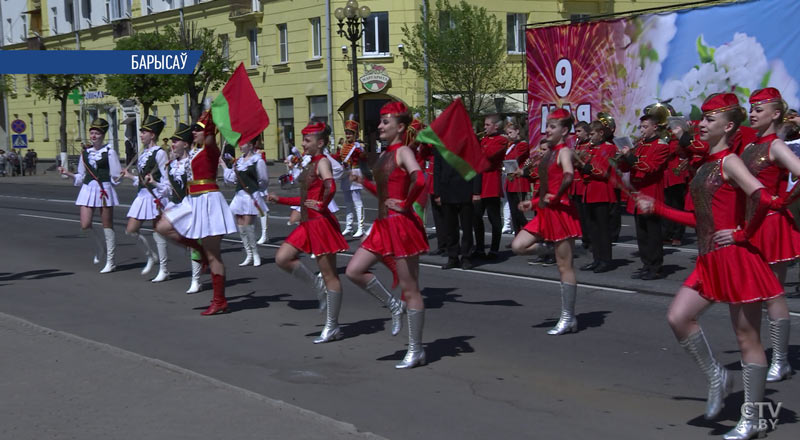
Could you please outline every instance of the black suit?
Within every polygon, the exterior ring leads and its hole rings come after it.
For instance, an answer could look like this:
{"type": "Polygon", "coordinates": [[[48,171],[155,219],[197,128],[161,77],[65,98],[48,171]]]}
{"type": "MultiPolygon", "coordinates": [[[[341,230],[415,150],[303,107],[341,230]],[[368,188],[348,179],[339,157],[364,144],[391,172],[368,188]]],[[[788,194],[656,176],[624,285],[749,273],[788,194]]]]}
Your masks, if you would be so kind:
{"type": "Polygon", "coordinates": [[[435,150],[434,157],[434,195],[440,197],[442,206],[444,234],[448,257],[452,259],[462,256],[468,256],[473,244],[473,238],[472,234],[474,210],[472,200],[472,195],[479,195],[481,191],[481,181],[479,176],[468,182],[453,168],[445,162],[439,153],[435,150]],[[460,247],[459,244],[459,226],[461,232],[460,247]]]}

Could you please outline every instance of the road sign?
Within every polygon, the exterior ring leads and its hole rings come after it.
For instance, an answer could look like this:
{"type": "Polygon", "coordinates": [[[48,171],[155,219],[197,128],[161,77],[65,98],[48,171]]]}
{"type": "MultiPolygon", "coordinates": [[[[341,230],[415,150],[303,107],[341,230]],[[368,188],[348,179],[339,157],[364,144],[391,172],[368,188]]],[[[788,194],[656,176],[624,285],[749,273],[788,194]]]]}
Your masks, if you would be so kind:
{"type": "Polygon", "coordinates": [[[15,119],[17,120],[12,121],[11,125],[12,131],[19,134],[19,133],[23,133],[26,129],[26,125],[24,121],[20,119],[15,119]]]}
{"type": "Polygon", "coordinates": [[[12,136],[12,147],[15,148],[27,148],[27,135],[23,134],[15,134],[13,135],[12,136]]]}

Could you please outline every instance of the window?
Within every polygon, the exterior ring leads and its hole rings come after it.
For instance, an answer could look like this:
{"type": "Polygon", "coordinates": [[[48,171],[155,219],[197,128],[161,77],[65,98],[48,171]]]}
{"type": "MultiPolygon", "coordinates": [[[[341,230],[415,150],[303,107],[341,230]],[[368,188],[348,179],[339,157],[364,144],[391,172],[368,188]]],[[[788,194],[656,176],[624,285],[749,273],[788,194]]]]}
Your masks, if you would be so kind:
{"type": "Polygon", "coordinates": [[[111,0],[105,0],[105,16],[103,17],[106,21],[110,20],[112,16],[111,12],[112,12],[111,4],[111,0]]]}
{"type": "Polygon", "coordinates": [[[525,26],[527,22],[527,14],[519,14],[509,13],[507,16],[507,52],[517,54],[525,52],[525,26]]]}
{"type": "Polygon", "coordinates": [[[314,120],[323,122],[328,123],[328,116],[327,95],[322,95],[320,96],[309,96],[309,120],[313,116],[314,120]]]}
{"type": "Polygon", "coordinates": [[[439,11],[439,17],[438,22],[440,31],[447,28],[454,29],[455,27],[455,23],[452,17],[448,11],[439,11]]]}
{"type": "Polygon", "coordinates": [[[30,129],[29,141],[34,141],[35,134],[34,125],[34,117],[32,113],[29,113],[28,116],[29,121],[30,129]]]}
{"type": "MultiPolygon", "coordinates": [[[[77,127],[74,130],[75,135],[74,138],[75,141],[82,141],[81,133],[79,128],[81,125],[80,121],[81,121],[80,113],[79,109],[74,111],[75,118],[75,122],[73,126],[73,127],[77,127]]],[[[95,117],[91,117],[90,120],[93,120],[92,121],[97,118],[95,117]]],[[[69,126],[69,122],[67,122],[68,124],[69,126]]],[[[95,113],[96,115],[96,110],[95,113]]]]}
{"type": "Polygon", "coordinates": [[[70,26],[70,30],[75,32],[76,28],[76,22],[74,12],[74,5],[73,1],[69,0],[65,2],[65,20],[70,26]]]}
{"type": "Polygon", "coordinates": [[[572,23],[578,23],[585,22],[589,21],[590,15],[591,14],[586,14],[580,13],[578,14],[572,14],[570,15],[570,19],[572,23]]]}
{"type": "Polygon", "coordinates": [[[156,117],[158,117],[158,107],[154,105],[151,109],[150,114],[156,117]]]}
{"type": "Polygon", "coordinates": [[[321,58],[321,49],[322,45],[321,34],[321,22],[319,17],[310,19],[311,25],[311,38],[312,42],[311,46],[312,52],[311,54],[312,58],[321,58]]]}
{"type": "Polygon", "coordinates": [[[248,31],[248,39],[250,47],[250,63],[251,67],[255,67],[259,64],[258,45],[257,35],[258,31],[257,28],[253,28],[248,31]]]}
{"type": "Polygon", "coordinates": [[[26,74],[26,86],[25,88],[26,92],[31,92],[31,74],[26,74]]]}
{"type": "MultiPolygon", "coordinates": [[[[119,19],[130,18],[131,0],[110,0],[111,4],[111,18],[115,20],[119,19]]],[[[108,8],[108,2],[107,5],[108,8]]]]}
{"type": "MultiPolygon", "coordinates": [[[[22,14],[21,17],[22,26],[23,26],[22,38],[25,39],[28,37],[28,14],[22,14]]],[[[9,35],[11,33],[10,29],[9,31],[9,35]]],[[[10,20],[9,18],[9,22],[10,24],[10,20]]]]}
{"type": "Polygon", "coordinates": [[[146,2],[145,13],[148,14],[148,15],[153,13],[154,12],[152,4],[152,0],[146,0],[146,2]]]}
{"type": "Polygon", "coordinates": [[[51,9],[52,13],[51,26],[51,30],[53,34],[58,34],[58,28],[57,7],[52,7],[51,9]]]}
{"type": "Polygon", "coordinates": [[[293,103],[293,98],[287,99],[277,99],[276,101],[279,135],[279,140],[278,154],[279,158],[284,158],[291,154],[291,149],[295,144],[294,132],[293,103]]]}
{"type": "Polygon", "coordinates": [[[261,0],[252,0],[252,11],[255,12],[260,12],[261,10],[261,0]]]}
{"type": "Polygon", "coordinates": [[[44,141],[49,141],[49,123],[48,114],[47,112],[43,112],[42,117],[43,115],[44,133],[44,141]]]}
{"type": "Polygon", "coordinates": [[[87,20],[91,20],[91,15],[92,7],[91,9],[92,1],[90,0],[81,0],[81,13],[83,18],[87,20]]]}
{"type": "Polygon", "coordinates": [[[287,25],[284,23],[277,26],[278,31],[279,43],[279,55],[280,63],[288,63],[288,36],[287,25]]]}
{"type": "Polygon", "coordinates": [[[177,128],[180,122],[180,105],[178,104],[173,104],[174,116],[174,124],[177,131],[177,128]]]}
{"type": "Polygon", "coordinates": [[[370,56],[389,55],[389,29],[388,12],[373,12],[366,20],[367,23],[363,40],[364,42],[363,51],[364,55],[370,56]]]}
{"type": "Polygon", "coordinates": [[[224,59],[229,59],[230,57],[230,52],[229,39],[227,34],[220,34],[219,36],[221,47],[222,45],[222,55],[224,59]]]}

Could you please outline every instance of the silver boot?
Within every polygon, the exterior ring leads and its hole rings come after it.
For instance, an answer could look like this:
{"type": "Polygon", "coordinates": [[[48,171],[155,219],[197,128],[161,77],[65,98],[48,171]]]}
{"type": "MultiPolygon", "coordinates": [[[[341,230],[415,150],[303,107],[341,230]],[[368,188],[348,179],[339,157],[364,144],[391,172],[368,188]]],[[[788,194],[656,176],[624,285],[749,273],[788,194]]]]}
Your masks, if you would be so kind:
{"type": "Polygon", "coordinates": [[[157,232],[153,232],[153,238],[156,243],[159,265],[159,271],[155,278],[150,281],[155,283],[165,281],[169,279],[170,274],[167,266],[168,262],[167,243],[167,239],[157,232]]]}
{"type": "Polygon", "coordinates": [[[364,290],[380,301],[385,306],[391,311],[392,317],[392,323],[391,332],[394,337],[402,330],[402,315],[405,311],[405,302],[397,299],[381,284],[377,277],[373,275],[373,278],[367,284],[364,290]]]}
{"type": "Polygon", "coordinates": [[[325,304],[326,288],[321,273],[315,276],[307,266],[306,266],[300,261],[296,268],[291,272],[292,276],[313,288],[320,303],[319,308],[320,310],[324,310],[325,304]]]}
{"type": "Polygon", "coordinates": [[[101,269],[100,273],[109,273],[115,270],[115,231],[111,228],[104,228],[103,231],[105,239],[106,249],[106,262],[105,266],[101,269]]]}
{"type": "Polygon", "coordinates": [[[767,365],[747,364],[742,363],[742,371],[744,394],[744,403],[752,405],[742,405],[741,416],[740,420],[734,428],[722,437],[726,440],[746,440],[754,438],[763,438],[766,434],[766,427],[759,428],[759,412],[757,408],[753,403],[762,402],[764,399],[767,371],[768,369],[767,365]]]}
{"type": "Polygon", "coordinates": [[[421,310],[407,309],[409,339],[408,350],[403,360],[399,363],[395,365],[395,369],[409,369],[418,366],[422,366],[426,364],[425,352],[422,343],[422,338],[424,323],[425,309],[421,310]]]}
{"type": "Polygon", "coordinates": [[[563,334],[577,331],[577,320],[575,316],[575,306],[577,290],[577,285],[572,284],[560,283],[561,291],[562,309],[560,318],[557,324],[551,329],[547,333],[551,335],[561,335],[563,334]]]}
{"type": "Polygon", "coordinates": [[[716,418],[722,409],[725,397],[730,393],[733,383],[733,379],[728,370],[718,363],[714,358],[710,348],[702,330],[688,336],[685,340],[679,341],[679,343],[692,358],[704,374],[706,374],[709,384],[707,403],[706,409],[704,417],[709,420],[716,418]]]}
{"type": "Polygon", "coordinates": [[[338,322],[338,316],[340,311],[342,299],[342,293],[329,290],[327,290],[326,295],[327,308],[326,321],[325,325],[319,337],[313,341],[316,344],[324,343],[343,338],[342,336],[338,322]]]}
{"type": "Polygon", "coordinates": [[[783,318],[776,320],[769,320],[769,332],[773,351],[771,363],[767,376],[766,382],[777,382],[790,377],[792,373],[791,367],[788,361],[788,348],[790,325],[790,319],[783,318]]]}
{"type": "Polygon", "coordinates": [[[320,271],[315,275],[314,284],[314,288],[317,294],[319,305],[318,307],[320,312],[324,312],[326,310],[327,306],[326,294],[327,288],[325,284],[324,278],[320,271]]]}

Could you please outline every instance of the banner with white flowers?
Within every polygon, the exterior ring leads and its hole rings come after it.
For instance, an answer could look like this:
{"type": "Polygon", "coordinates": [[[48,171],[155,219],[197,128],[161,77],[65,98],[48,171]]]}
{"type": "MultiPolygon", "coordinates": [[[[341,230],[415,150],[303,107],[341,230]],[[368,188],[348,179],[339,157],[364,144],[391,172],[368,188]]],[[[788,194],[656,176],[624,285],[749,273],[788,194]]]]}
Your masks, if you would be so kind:
{"type": "Polygon", "coordinates": [[[706,97],[712,93],[732,91],[745,104],[751,92],[762,87],[777,87],[791,109],[799,106],[800,54],[800,0],[760,0],[663,14],[642,15],[628,18],[531,29],[527,30],[527,69],[528,73],[529,135],[531,142],[537,142],[543,133],[547,115],[558,107],[569,109],[578,120],[590,122],[600,111],[609,112],[617,122],[617,136],[635,134],[643,108],[657,100],[668,100],[677,111],[694,119],[699,119],[699,108],[706,97]]]}

